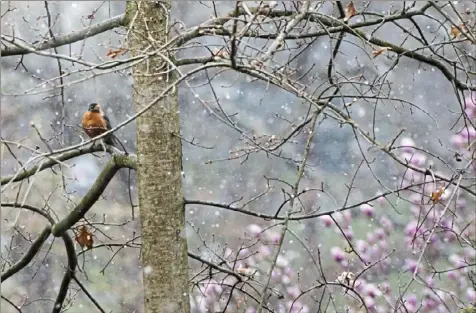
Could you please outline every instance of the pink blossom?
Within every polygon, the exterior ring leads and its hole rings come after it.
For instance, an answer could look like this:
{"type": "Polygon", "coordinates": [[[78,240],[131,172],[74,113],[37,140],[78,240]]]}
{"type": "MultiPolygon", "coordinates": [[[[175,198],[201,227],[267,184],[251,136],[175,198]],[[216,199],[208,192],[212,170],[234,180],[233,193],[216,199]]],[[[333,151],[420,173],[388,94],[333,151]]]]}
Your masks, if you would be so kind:
{"type": "Polygon", "coordinates": [[[438,302],[435,299],[428,297],[427,298],[423,300],[422,305],[423,308],[427,310],[431,310],[436,308],[438,306],[438,302]]]}
{"type": "Polygon", "coordinates": [[[422,225],[419,225],[417,221],[416,220],[412,220],[405,228],[405,235],[410,237],[414,237],[417,233],[418,231],[418,234],[422,234],[424,230],[422,225]]]}
{"type": "Polygon", "coordinates": [[[432,276],[428,276],[426,280],[427,284],[428,287],[431,288],[435,287],[435,282],[432,276]]]}
{"type": "Polygon", "coordinates": [[[465,98],[465,103],[466,107],[475,108],[476,108],[476,93],[472,93],[471,95],[465,98]]]}
{"type": "Polygon", "coordinates": [[[454,147],[459,148],[463,147],[465,142],[464,138],[459,134],[455,134],[457,135],[453,135],[450,140],[451,143],[454,147]]]}
{"type": "Polygon", "coordinates": [[[426,160],[426,156],[420,153],[412,153],[406,152],[401,155],[402,159],[403,159],[410,164],[418,166],[421,166],[425,164],[426,160]]]}
{"type": "Polygon", "coordinates": [[[467,202],[466,200],[462,198],[458,198],[456,201],[456,208],[459,209],[465,209],[467,206],[467,202]]]}
{"type": "Polygon", "coordinates": [[[365,304],[367,308],[370,312],[376,312],[375,301],[372,297],[365,297],[364,300],[365,304]]]}
{"type": "Polygon", "coordinates": [[[460,256],[456,254],[453,254],[449,256],[449,262],[456,268],[467,266],[466,262],[464,261],[463,257],[460,256]]]}
{"type": "Polygon", "coordinates": [[[416,193],[412,193],[410,197],[409,196],[409,201],[414,204],[418,204],[417,205],[421,204],[421,202],[422,196],[420,194],[416,193]]]}
{"type": "Polygon", "coordinates": [[[259,257],[261,258],[265,258],[271,255],[271,251],[269,247],[265,245],[261,245],[263,246],[260,246],[259,251],[259,257]]]}
{"type": "Polygon", "coordinates": [[[457,239],[457,235],[454,232],[450,231],[445,231],[444,234],[444,242],[450,242],[450,243],[455,241],[457,239]]]}
{"type": "Polygon", "coordinates": [[[262,231],[262,228],[259,226],[255,224],[252,224],[248,226],[248,231],[249,231],[251,236],[255,237],[260,235],[262,231]]]}
{"type": "Polygon", "coordinates": [[[341,263],[345,258],[345,254],[343,250],[341,248],[337,247],[333,247],[332,249],[331,247],[331,255],[336,262],[341,263]]]}
{"type": "Polygon", "coordinates": [[[239,253],[238,252],[238,257],[240,258],[244,258],[250,254],[250,251],[249,250],[245,248],[246,249],[241,249],[239,253]]]}
{"type": "Polygon", "coordinates": [[[417,271],[417,266],[418,264],[416,260],[410,259],[409,258],[405,260],[405,265],[408,270],[412,273],[414,273],[416,269],[417,271]]]}
{"type": "Polygon", "coordinates": [[[391,220],[387,217],[386,216],[382,216],[380,219],[380,224],[387,234],[391,234],[390,233],[393,229],[393,224],[391,220]]]}
{"type": "Polygon", "coordinates": [[[417,312],[418,308],[417,303],[417,297],[414,295],[410,295],[407,299],[405,303],[405,309],[412,313],[417,312]]]}
{"type": "Polygon", "coordinates": [[[368,249],[369,246],[367,242],[363,240],[357,240],[356,244],[356,248],[359,253],[366,253],[368,249]]]}
{"type": "Polygon", "coordinates": [[[361,213],[370,218],[374,216],[374,211],[373,207],[366,203],[361,205],[360,204],[360,209],[361,213]]]}
{"type": "Polygon", "coordinates": [[[333,222],[332,218],[328,215],[325,215],[318,218],[323,222],[323,223],[325,227],[330,227],[333,223],[333,222]]]}
{"type": "MultiPolygon", "coordinates": [[[[386,204],[386,200],[385,196],[381,196],[377,198],[377,202],[381,205],[382,205],[386,204]]],[[[379,191],[378,191],[377,195],[380,194],[382,193],[379,191]]]]}
{"type": "Polygon", "coordinates": [[[476,116],[476,98],[467,97],[465,100],[465,111],[469,118],[475,118],[476,116]]]}
{"type": "Polygon", "coordinates": [[[415,306],[417,305],[417,297],[414,295],[410,295],[409,297],[408,295],[407,302],[407,303],[412,305],[415,306]]]}
{"type": "Polygon", "coordinates": [[[467,107],[465,110],[465,112],[469,119],[471,119],[476,118],[476,108],[472,107],[467,107]]]}
{"type": "Polygon", "coordinates": [[[349,210],[342,212],[344,219],[346,223],[350,224],[351,220],[352,222],[352,218],[351,211],[349,210]]]}
{"type": "Polygon", "coordinates": [[[287,288],[287,292],[290,297],[294,299],[294,298],[298,297],[301,293],[301,292],[300,288],[296,285],[287,288]]]}
{"type": "Polygon", "coordinates": [[[405,137],[400,141],[400,145],[403,146],[405,146],[401,149],[405,152],[412,152],[413,150],[412,146],[413,147],[415,146],[415,142],[411,138],[407,137],[405,137]]]}
{"type": "Polygon", "coordinates": [[[272,243],[277,244],[278,244],[280,240],[280,234],[276,232],[270,231],[266,232],[267,239],[270,240],[272,243]]]}
{"type": "Polygon", "coordinates": [[[389,295],[391,291],[391,287],[389,283],[385,282],[381,284],[380,289],[384,294],[389,295]]]}
{"type": "Polygon", "coordinates": [[[372,298],[375,298],[381,296],[382,292],[373,284],[367,284],[365,290],[366,294],[372,298]]]}
{"type": "Polygon", "coordinates": [[[469,137],[469,140],[473,140],[476,136],[476,129],[470,126],[463,128],[460,134],[466,143],[468,139],[469,137]]]}
{"type": "Polygon", "coordinates": [[[385,238],[385,232],[383,228],[378,228],[375,230],[375,234],[378,239],[381,240],[385,238]]]}
{"type": "Polygon", "coordinates": [[[374,234],[372,233],[367,233],[367,240],[370,245],[375,244],[376,242],[376,238],[374,234]]]}
{"type": "Polygon", "coordinates": [[[365,289],[367,283],[363,278],[359,278],[355,281],[354,288],[359,292],[363,292],[365,289]]]}
{"type": "Polygon", "coordinates": [[[281,268],[285,268],[289,266],[289,262],[288,259],[287,259],[281,255],[278,255],[278,258],[276,260],[276,266],[280,267],[281,268]]]}
{"type": "Polygon", "coordinates": [[[466,247],[464,250],[464,254],[465,258],[471,260],[475,260],[476,258],[476,250],[471,247],[466,247]]]}
{"type": "Polygon", "coordinates": [[[345,237],[349,240],[352,240],[353,238],[353,231],[350,229],[346,229],[342,231],[344,232],[343,233],[345,237]]]}
{"type": "MultiPolygon", "coordinates": [[[[418,183],[422,182],[423,178],[422,174],[411,169],[410,169],[406,171],[404,175],[404,180],[408,183],[418,183]]],[[[403,184],[404,187],[408,185],[403,184]]]]}
{"type": "Polygon", "coordinates": [[[454,270],[447,272],[447,275],[449,279],[454,280],[458,280],[456,279],[460,276],[459,275],[458,271],[454,270]]]}
{"type": "Polygon", "coordinates": [[[466,292],[469,302],[474,303],[476,302],[476,291],[472,288],[468,288],[466,292]]]}

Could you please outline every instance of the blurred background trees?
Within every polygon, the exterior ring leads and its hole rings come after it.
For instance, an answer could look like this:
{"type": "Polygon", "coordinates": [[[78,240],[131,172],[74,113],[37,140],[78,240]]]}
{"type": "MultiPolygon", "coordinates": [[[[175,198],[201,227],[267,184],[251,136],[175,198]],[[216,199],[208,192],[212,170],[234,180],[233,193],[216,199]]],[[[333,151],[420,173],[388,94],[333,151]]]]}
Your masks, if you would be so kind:
{"type": "MultiPolygon", "coordinates": [[[[183,179],[189,263],[191,312],[455,312],[476,303],[475,144],[476,137],[475,34],[475,5],[474,1],[362,2],[301,1],[285,2],[173,2],[167,22],[170,41],[130,53],[128,20],[124,20],[126,2],[5,2],[1,2],[2,174],[2,312],[85,311],[144,312],[142,276],[159,269],[143,268],[140,256],[141,239],[136,176],[136,109],[132,100],[134,81],[131,68],[161,57],[164,66],[152,69],[158,76],[173,72],[160,92],[164,96],[178,90],[180,133],[171,135],[182,139],[183,179]],[[92,147],[79,126],[81,117],[90,102],[100,103],[115,127],[114,132],[130,153],[127,157],[113,148],[92,147]],[[103,179],[106,172],[113,169],[116,175],[103,179]]],[[[138,131],[147,133],[150,126],[145,122],[138,131]]],[[[155,2],[156,10],[164,10],[163,2],[155,2]]]]}

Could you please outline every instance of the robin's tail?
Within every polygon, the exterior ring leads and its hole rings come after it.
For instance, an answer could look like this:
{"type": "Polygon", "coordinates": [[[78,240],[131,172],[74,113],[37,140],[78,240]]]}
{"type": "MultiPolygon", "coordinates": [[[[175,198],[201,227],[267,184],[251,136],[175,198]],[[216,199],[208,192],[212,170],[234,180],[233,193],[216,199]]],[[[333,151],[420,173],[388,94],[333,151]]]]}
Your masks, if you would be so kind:
{"type": "Polygon", "coordinates": [[[118,139],[115,139],[113,135],[109,135],[111,136],[107,136],[104,141],[105,143],[109,145],[116,146],[115,143],[115,141],[118,139]]]}
{"type": "Polygon", "coordinates": [[[125,154],[129,154],[128,153],[125,147],[119,139],[113,134],[110,135],[105,138],[105,143],[109,145],[111,145],[117,148],[122,147],[122,150],[123,148],[125,154]]]}

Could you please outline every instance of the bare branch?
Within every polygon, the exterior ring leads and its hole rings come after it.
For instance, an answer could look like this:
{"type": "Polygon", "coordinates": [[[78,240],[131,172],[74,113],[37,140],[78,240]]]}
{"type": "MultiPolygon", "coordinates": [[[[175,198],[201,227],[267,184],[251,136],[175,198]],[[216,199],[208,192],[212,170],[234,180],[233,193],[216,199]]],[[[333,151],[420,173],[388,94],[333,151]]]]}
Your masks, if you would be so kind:
{"type": "MultiPolygon", "coordinates": [[[[58,47],[65,45],[74,43],[107,31],[117,27],[124,26],[124,20],[125,14],[122,14],[101,22],[94,25],[90,27],[84,28],[76,32],[60,36],[57,36],[45,42],[43,42],[33,47],[33,51],[40,51],[58,47]]],[[[2,57],[18,55],[23,55],[28,54],[34,52],[29,49],[24,48],[17,46],[7,46],[9,47],[2,48],[0,53],[2,57]]]]}

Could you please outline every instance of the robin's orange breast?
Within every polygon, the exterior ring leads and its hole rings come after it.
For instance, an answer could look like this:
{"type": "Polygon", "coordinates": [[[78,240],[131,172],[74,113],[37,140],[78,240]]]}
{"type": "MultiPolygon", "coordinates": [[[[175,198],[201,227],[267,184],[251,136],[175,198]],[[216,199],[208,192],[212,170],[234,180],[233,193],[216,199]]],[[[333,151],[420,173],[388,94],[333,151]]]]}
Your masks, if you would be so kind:
{"type": "Polygon", "coordinates": [[[105,132],[107,131],[107,127],[106,123],[99,112],[98,113],[94,112],[87,111],[84,115],[82,121],[82,125],[84,130],[89,137],[93,138],[100,135],[105,132]]]}

